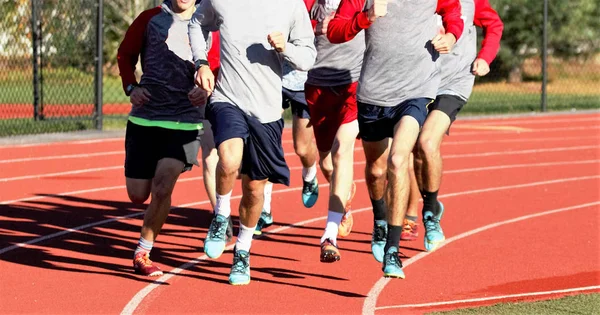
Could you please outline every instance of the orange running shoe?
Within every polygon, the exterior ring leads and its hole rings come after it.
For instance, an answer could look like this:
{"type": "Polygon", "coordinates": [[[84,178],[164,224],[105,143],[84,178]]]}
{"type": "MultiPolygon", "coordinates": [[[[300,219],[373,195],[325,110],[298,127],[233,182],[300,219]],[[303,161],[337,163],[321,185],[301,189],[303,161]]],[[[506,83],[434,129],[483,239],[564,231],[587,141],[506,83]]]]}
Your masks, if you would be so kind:
{"type": "Polygon", "coordinates": [[[133,265],[135,273],[141,275],[154,277],[155,276],[161,276],[164,274],[159,267],[153,264],[153,263],[149,258],[149,253],[141,251],[137,253],[134,258],[133,265]]]}
{"type": "Polygon", "coordinates": [[[418,235],[418,228],[419,224],[414,221],[406,219],[404,219],[403,224],[403,228],[401,234],[401,238],[399,238],[403,241],[414,241],[417,239],[418,235]]]}
{"type": "Polygon", "coordinates": [[[351,232],[353,224],[353,218],[351,212],[351,204],[356,192],[356,186],[353,181],[351,189],[346,205],[345,209],[345,213],[340,224],[338,228],[338,234],[341,238],[348,236],[351,232]]]}
{"type": "Polygon", "coordinates": [[[326,239],[321,245],[320,261],[326,263],[332,263],[340,260],[341,256],[339,251],[337,247],[330,239],[326,239]]]}

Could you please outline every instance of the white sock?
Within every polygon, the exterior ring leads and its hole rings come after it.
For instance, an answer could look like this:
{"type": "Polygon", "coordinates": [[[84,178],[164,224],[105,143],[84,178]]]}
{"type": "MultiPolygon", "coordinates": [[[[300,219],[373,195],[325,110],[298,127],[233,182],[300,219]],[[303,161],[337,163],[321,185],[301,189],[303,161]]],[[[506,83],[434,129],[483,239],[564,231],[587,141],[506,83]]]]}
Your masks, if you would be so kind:
{"type": "Polygon", "coordinates": [[[337,241],[338,229],[344,214],[336,212],[330,210],[328,213],[327,224],[324,233],[321,239],[322,244],[326,239],[330,239],[334,245],[337,245],[337,241]]]}
{"type": "Polygon", "coordinates": [[[308,168],[304,168],[303,166],[302,172],[302,176],[304,181],[309,182],[313,180],[316,176],[317,175],[317,171],[316,162],[310,167],[308,168]]]}
{"type": "Polygon", "coordinates": [[[230,191],[230,192],[224,195],[219,195],[217,192],[216,197],[216,201],[215,214],[222,215],[226,217],[229,217],[231,213],[231,208],[230,201],[232,193],[232,191],[230,191]]]}
{"type": "Polygon", "coordinates": [[[240,226],[238,236],[236,243],[236,250],[244,250],[249,252],[250,250],[253,237],[256,226],[252,227],[247,227],[240,223],[240,226]]]}
{"type": "Polygon", "coordinates": [[[147,240],[142,237],[140,237],[138,244],[134,252],[134,257],[140,252],[142,251],[148,253],[152,250],[153,244],[153,242],[147,240]]]}
{"type": "Polygon", "coordinates": [[[267,213],[271,213],[271,200],[273,185],[273,183],[269,182],[267,182],[264,189],[264,201],[263,210],[267,213]]]}

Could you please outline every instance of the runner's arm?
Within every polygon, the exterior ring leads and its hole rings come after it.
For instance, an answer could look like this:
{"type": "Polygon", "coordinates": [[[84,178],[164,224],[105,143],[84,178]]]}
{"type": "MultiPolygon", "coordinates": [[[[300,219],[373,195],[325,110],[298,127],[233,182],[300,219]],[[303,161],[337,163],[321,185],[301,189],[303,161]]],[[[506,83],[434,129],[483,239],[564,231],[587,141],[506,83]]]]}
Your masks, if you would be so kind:
{"type": "Polygon", "coordinates": [[[194,62],[197,68],[204,63],[208,63],[208,54],[210,43],[210,38],[209,33],[211,32],[218,31],[216,13],[212,4],[212,0],[203,0],[197,10],[193,15],[188,27],[189,38],[194,62]]]}
{"type": "Polygon", "coordinates": [[[295,69],[303,71],[308,71],[314,64],[316,56],[316,49],[314,45],[314,31],[305,7],[298,5],[294,11],[294,20],[289,34],[288,45],[286,45],[285,50],[281,53],[285,60],[295,69]]]}
{"type": "Polygon", "coordinates": [[[335,16],[329,23],[327,31],[327,37],[331,43],[343,43],[351,40],[362,30],[368,28],[372,24],[369,20],[368,16],[368,12],[362,10],[365,4],[365,0],[342,0],[339,6],[335,16]]]}
{"type": "Polygon", "coordinates": [[[489,64],[494,60],[500,48],[500,42],[502,35],[504,25],[498,14],[491,6],[488,0],[475,0],[475,9],[474,24],[479,27],[482,27],[484,36],[481,49],[477,57],[484,60],[489,64]]]}
{"type": "Polygon", "coordinates": [[[464,21],[461,17],[461,6],[459,0],[438,0],[436,12],[442,17],[442,21],[446,34],[450,33],[454,35],[457,42],[463,32],[464,26],[464,21]]]}

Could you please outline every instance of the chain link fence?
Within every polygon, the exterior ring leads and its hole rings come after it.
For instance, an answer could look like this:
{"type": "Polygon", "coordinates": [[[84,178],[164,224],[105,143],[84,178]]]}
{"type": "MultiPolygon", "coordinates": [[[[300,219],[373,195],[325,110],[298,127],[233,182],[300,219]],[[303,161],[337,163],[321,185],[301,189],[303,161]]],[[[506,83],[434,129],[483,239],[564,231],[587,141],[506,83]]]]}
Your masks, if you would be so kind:
{"type": "MultiPolygon", "coordinates": [[[[128,27],[141,11],[160,4],[162,0],[0,0],[0,70],[0,124],[0,136],[49,132],[69,131],[96,128],[111,129],[124,128],[130,107],[129,100],[123,93],[116,63],[116,51],[128,27]],[[102,24],[98,23],[99,4],[102,4],[102,24]],[[98,29],[102,31],[102,41],[98,42],[98,29]]],[[[550,111],[600,109],[600,18],[600,3],[596,0],[575,0],[567,2],[554,2],[527,0],[489,0],[505,24],[501,50],[488,75],[477,79],[472,96],[460,115],[531,112],[545,109],[550,111]],[[547,47],[544,51],[544,26],[547,31],[547,47]],[[544,3],[548,3],[546,25],[544,17],[544,3]]],[[[484,36],[478,27],[480,41],[484,36]]]]}

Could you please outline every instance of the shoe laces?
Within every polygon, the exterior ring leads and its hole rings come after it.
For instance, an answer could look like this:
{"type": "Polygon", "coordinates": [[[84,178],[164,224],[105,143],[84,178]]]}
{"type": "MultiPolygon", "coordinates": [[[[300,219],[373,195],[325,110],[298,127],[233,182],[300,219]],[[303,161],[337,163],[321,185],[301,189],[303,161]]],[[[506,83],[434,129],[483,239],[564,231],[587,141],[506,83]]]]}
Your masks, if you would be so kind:
{"type": "Polygon", "coordinates": [[[221,222],[219,221],[215,218],[212,222],[209,228],[208,234],[211,239],[217,238],[218,239],[223,239],[226,232],[226,229],[222,226],[228,222],[221,222]]]}
{"type": "Polygon", "coordinates": [[[392,252],[394,253],[389,253],[385,255],[385,261],[386,265],[395,265],[399,267],[400,268],[402,268],[402,264],[400,259],[399,256],[400,253],[398,252],[392,252]]]}
{"type": "Polygon", "coordinates": [[[148,252],[143,255],[139,255],[141,256],[136,257],[135,262],[138,263],[142,264],[146,266],[150,266],[152,265],[152,261],[150,260],[148,252]]]}
{"type": "Polygon", "coordinates": [[[246,273],[246,269],[247,269],[249,265],[248,261],[249,255],[247,254],[241,254],[236,252],[235,256],[234,254],[232,269],[232,273],[246,273]]]}
{"type": "Polygon", "coordinates": [[[427,231],[433,231],[431,230],[440,231],[441,228],[439,222],[441,221],[434,216],[432,216],[424,219],[424,225],[427,231]]]}
{"type": "Polygon", "coordinates": [[[314,181],[308,182],[305,181],[303,185],[303,188],[302,193],[305,194],[311,194],[314,190],[314,181]]]}
{"type": "Polygon", "coordinates": [[[373,241],[385,241],[386,237],[386,234],[385,227],[381,225],[375,225],[375,228],[374,228],[372,237],[373,241]]]}

